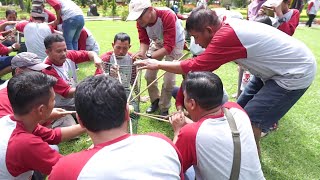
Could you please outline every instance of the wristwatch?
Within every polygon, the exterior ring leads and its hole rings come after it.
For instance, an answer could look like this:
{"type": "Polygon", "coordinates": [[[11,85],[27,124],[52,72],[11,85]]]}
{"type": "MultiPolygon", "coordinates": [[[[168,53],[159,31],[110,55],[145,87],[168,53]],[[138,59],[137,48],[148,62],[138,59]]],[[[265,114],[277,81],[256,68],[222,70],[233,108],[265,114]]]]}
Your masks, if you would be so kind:
{"type": "Polygon", "coordinates": [[[12,44],[11,47],[14,52],[15,51],[17,50],[12,44]]]}
{"type": "Polygon", "coordinates": [[[282,17],[278,19],[278,22],[281,23],[286,22],[286,17],[282,17]]]}
{"type": "Polygon", "coordinates": [[[146,56],[147,58],[152,59],[152,54],[151,53],[147,53],[146,56]]]}

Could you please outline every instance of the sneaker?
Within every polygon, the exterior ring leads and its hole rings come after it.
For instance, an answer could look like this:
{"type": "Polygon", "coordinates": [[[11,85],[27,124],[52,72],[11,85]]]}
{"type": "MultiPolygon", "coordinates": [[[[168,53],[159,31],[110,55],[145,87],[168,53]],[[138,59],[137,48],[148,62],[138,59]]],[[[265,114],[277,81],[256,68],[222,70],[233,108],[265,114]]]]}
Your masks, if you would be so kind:
{"type": "Polygon", "coordinates": [[[159,109],[159,104],[158,106],[159,102],[159,99],[157,99],[153,102],[152,102],[151,106],[146,110],[146,113],[153,113],[159,109]]]}

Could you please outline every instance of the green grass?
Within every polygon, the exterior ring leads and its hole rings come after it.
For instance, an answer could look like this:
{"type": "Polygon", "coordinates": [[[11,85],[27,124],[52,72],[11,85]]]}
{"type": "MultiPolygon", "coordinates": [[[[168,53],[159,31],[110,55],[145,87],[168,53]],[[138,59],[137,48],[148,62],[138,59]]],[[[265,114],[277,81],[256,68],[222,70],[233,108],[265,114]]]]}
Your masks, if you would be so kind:
{"type": "MultiPolygon", "coordinates": [[[[281,120],[279,126],[279,130],[262,139],[261,143],[262,147],[262,166],[266,179],[277,179],[281,180],[302,179],[308,180],[313,179],[319,179],[320,175],[320,165],[319,161],[320,153],[320,119],[317,111],[320,106],[320,75],[317,75],[315,81],[305,94],[299,101],[281,120]]],[[[137,32],[134,22],[108,21],[102,22],[86,22],[86,26],[91,30],[101,47],[101,53],[111,49],[111,43],[115,34],[122,31],[128,33],[132,39],[132,45],[131,52],[136,52],[139,48],[137,32]]],[[[312,50],[318,61],[320,56],[319,46],[320,32],[320,28],[310,28],[300,27],[296,30],[295,37],[301,40],[312,50]]],[[[237,66],[233,63],[229,63],[219,68],[216,72],[222,79],[226,89],[230,95],[236,92],[237,82],[237,66]]],[[[169,124],[144,118],[139,119],[138,133],[156,132],[160,132],[172,138],[173,134],[169,124]]],[[[79,140],[60,144],[62,154],[66,154],[79,151],[90,146],[91,142],[87,141],[88,135],[83,135],[79,140]]],[[[80,69],[79,73],[80,79],[93,74],[94,70],[94,66],[90,63],[80,64],[80,69]]],[[[141,108],[143,112],[148,107],[150,103],[142,103],[141,108]]],[[[177,85],[182,81],[180,75],[177,75],[177,85]]],[[[145,88],[145,82],[142,78],[143,86],[145,88]]],[[[230,101],[236,101],[232,97],[230,101]]],[[[171,107],[171,113],[175,109],[171,107]]]]}

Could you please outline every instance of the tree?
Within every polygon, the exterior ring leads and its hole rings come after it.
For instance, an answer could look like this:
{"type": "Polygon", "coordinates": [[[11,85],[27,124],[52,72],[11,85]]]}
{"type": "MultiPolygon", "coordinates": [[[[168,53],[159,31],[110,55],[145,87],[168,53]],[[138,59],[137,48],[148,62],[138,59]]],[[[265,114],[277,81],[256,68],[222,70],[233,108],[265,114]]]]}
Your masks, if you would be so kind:
{"type": "Polygon", "coordinates": [[[25,11],[25,7],[24,2],[23,0],[19,0],[19,5],[22,11],[25,11]]]}

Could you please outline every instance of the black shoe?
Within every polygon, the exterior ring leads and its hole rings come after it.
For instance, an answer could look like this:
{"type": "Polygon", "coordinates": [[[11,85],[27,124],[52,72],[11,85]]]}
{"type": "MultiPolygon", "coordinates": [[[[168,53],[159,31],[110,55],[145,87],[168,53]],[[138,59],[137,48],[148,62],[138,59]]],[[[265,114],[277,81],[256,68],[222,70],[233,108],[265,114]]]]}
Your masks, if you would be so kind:
{"type": "Polygon", "coordinates": [[[152,102],[151,106],[146,110],[146,113],[153,113],[159,109],[159,104],[158,106],[159,102],[159,99],[157,99],[153,102],[152,102]]]}
{"type": "Polygon", "coordinates": [[[169,114],[169,112],[167,111],[161,111],[160,114],[162,116],[168,116],[169,114]]]}

